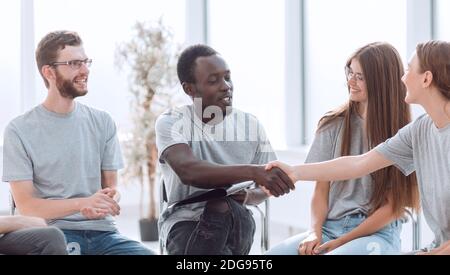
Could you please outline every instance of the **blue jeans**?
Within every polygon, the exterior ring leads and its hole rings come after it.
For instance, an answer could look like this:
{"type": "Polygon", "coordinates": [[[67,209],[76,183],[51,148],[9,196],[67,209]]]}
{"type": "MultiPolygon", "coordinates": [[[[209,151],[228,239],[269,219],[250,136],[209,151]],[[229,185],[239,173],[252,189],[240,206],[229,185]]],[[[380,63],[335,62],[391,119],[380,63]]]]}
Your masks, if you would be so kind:
{"type": "Polygon", "coordinates": [[[127,238],[115,231],[103,231],[81,230],[62,230],[65,235],[67,242],[67,248],[69,255],[151,255],[155,254],[153,251],[147,248],[142,244],[136,241],[127,238]]]}
{"type": "MultiPolygon", "coordinates": [[[[395,221],[371,235],[355,239],[327,253],[327,255],[375,255],[400,254],[401,246],[400,234],[402,225],[401,221],[395,221]]],[[[363,214],[356,214],[347,216],[339,220],[327,220],[322,227],[322,243],[324,243],[337,238],[349,232],[361,224],[366,218],[363,214]]],[[[265,254],[272,255],[298,255],[298,248],[300,244],[311,232],[306,232],[294,236],[273,247],[265,254]]]]}
{"type": "Polygon", "coordinates": [[[253,237],[255,230],[255,223],[251,211],[241,204],[229,197],[219,201],[226,206],[222,211],[218,211],[210,206],[210,202],[207,203],[199,221],[182,221],[175,224],[170,231],[167,238],[167,244],[166,248],[169,255],[245,255],[249,253],[253,242],[253,237]]]}

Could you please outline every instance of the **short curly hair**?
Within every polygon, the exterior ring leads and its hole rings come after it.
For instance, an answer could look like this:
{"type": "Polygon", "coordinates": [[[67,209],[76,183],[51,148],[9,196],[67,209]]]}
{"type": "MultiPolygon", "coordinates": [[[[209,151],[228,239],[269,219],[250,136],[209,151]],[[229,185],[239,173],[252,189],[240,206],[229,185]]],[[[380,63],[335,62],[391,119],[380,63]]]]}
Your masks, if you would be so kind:
{"type": "Polygon", "coordinates": [[[187,48],[182,52],[179,58],[177,65],[177,72],[179,80],[181,84],[186,83],[196,83],[194,73],[195,67],[195,63],[198,57],[206,57],[218,54],[218,52],[212,48],[206,45],[198,44],[199,45],[194,45],[187,48]]]}

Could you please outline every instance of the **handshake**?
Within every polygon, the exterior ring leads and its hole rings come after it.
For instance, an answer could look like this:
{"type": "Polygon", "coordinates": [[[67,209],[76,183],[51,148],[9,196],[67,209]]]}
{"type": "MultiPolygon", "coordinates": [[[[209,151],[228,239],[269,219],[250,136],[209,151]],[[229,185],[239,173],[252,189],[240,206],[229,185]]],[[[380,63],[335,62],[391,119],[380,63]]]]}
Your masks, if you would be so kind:
{"type": "Polygon", "coordinates": [[[116,189],[110,188],[105,188],[98,191],[91,196],[86,198],[82,198],[80,202],[80,213],[88,219],[102,219],[109,215],[115,216],[120,214],[120,207],[118,203],[120,196],[116,189]]]}
{"type": "Polygon", "coordinates": [[[294,175],[294,171],[292,167],[288,165],[278,161],[274,161],[269,163],[265,166],[259,166],[254,180],[257,185],[269,196],[273,196],[277,197],[286,194],[295,189],[295,182],[297,181],[294,175]]]}

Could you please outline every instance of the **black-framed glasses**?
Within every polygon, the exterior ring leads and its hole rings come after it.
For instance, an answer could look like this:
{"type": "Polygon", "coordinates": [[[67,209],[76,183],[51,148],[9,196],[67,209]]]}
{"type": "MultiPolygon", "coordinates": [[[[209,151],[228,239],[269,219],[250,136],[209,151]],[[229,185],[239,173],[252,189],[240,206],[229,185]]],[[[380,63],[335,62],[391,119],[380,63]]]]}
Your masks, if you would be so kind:
{"type": "Polygon", "coordinates": [[[73,60],[62,62],[54,62],[49,65],[54,67],[60,65],[66,65],[71,67],[69,68],[76,70],[80,68],[84,64],[87,66],[85,67],[90,67],[92,63],[92,59],[87,59],[89,58],[82,60],[73,60]]]}
{"type": "Polygon", "coordinates": [[[345,72],[347,79],[347,81],[355,77],[356,80],[359,81],[364,81],[364,76],[360,73],[354,73],[351,68],[347,67],[345,67],[345,72]]]}

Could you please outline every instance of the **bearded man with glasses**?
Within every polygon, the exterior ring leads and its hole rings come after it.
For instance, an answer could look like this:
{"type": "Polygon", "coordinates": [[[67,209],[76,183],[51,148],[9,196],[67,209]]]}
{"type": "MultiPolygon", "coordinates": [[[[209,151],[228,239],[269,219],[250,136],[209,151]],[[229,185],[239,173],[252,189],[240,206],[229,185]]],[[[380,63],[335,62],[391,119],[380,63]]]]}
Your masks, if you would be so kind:
{"type": "Polygon", "coordinates": [[[23,115],[10,122],[5,131],[4,138],[4,167],[3,181],[10,183],[12,194],[18,209],[22,215],[44,218],[48,223],[62,230],[67,240],[68,254],[154,254],[142,244],[124,237],[118,232],[113,216],[120,215],[120,207],[118,203],[119,194],[116,190],[117,182],[117,170],[123,168],[123,163],[117,135],[117,130],[114,122],[109,114],[77,102],[73,99],[87,94],[88,88],[89,67],[92,62],[85,53],[81,39],[76,32],[56,31],[48,34],[41,40],[36,51],[36,59],[39,71],[48,90],[48,94],[44,102],[23,115]]]}

